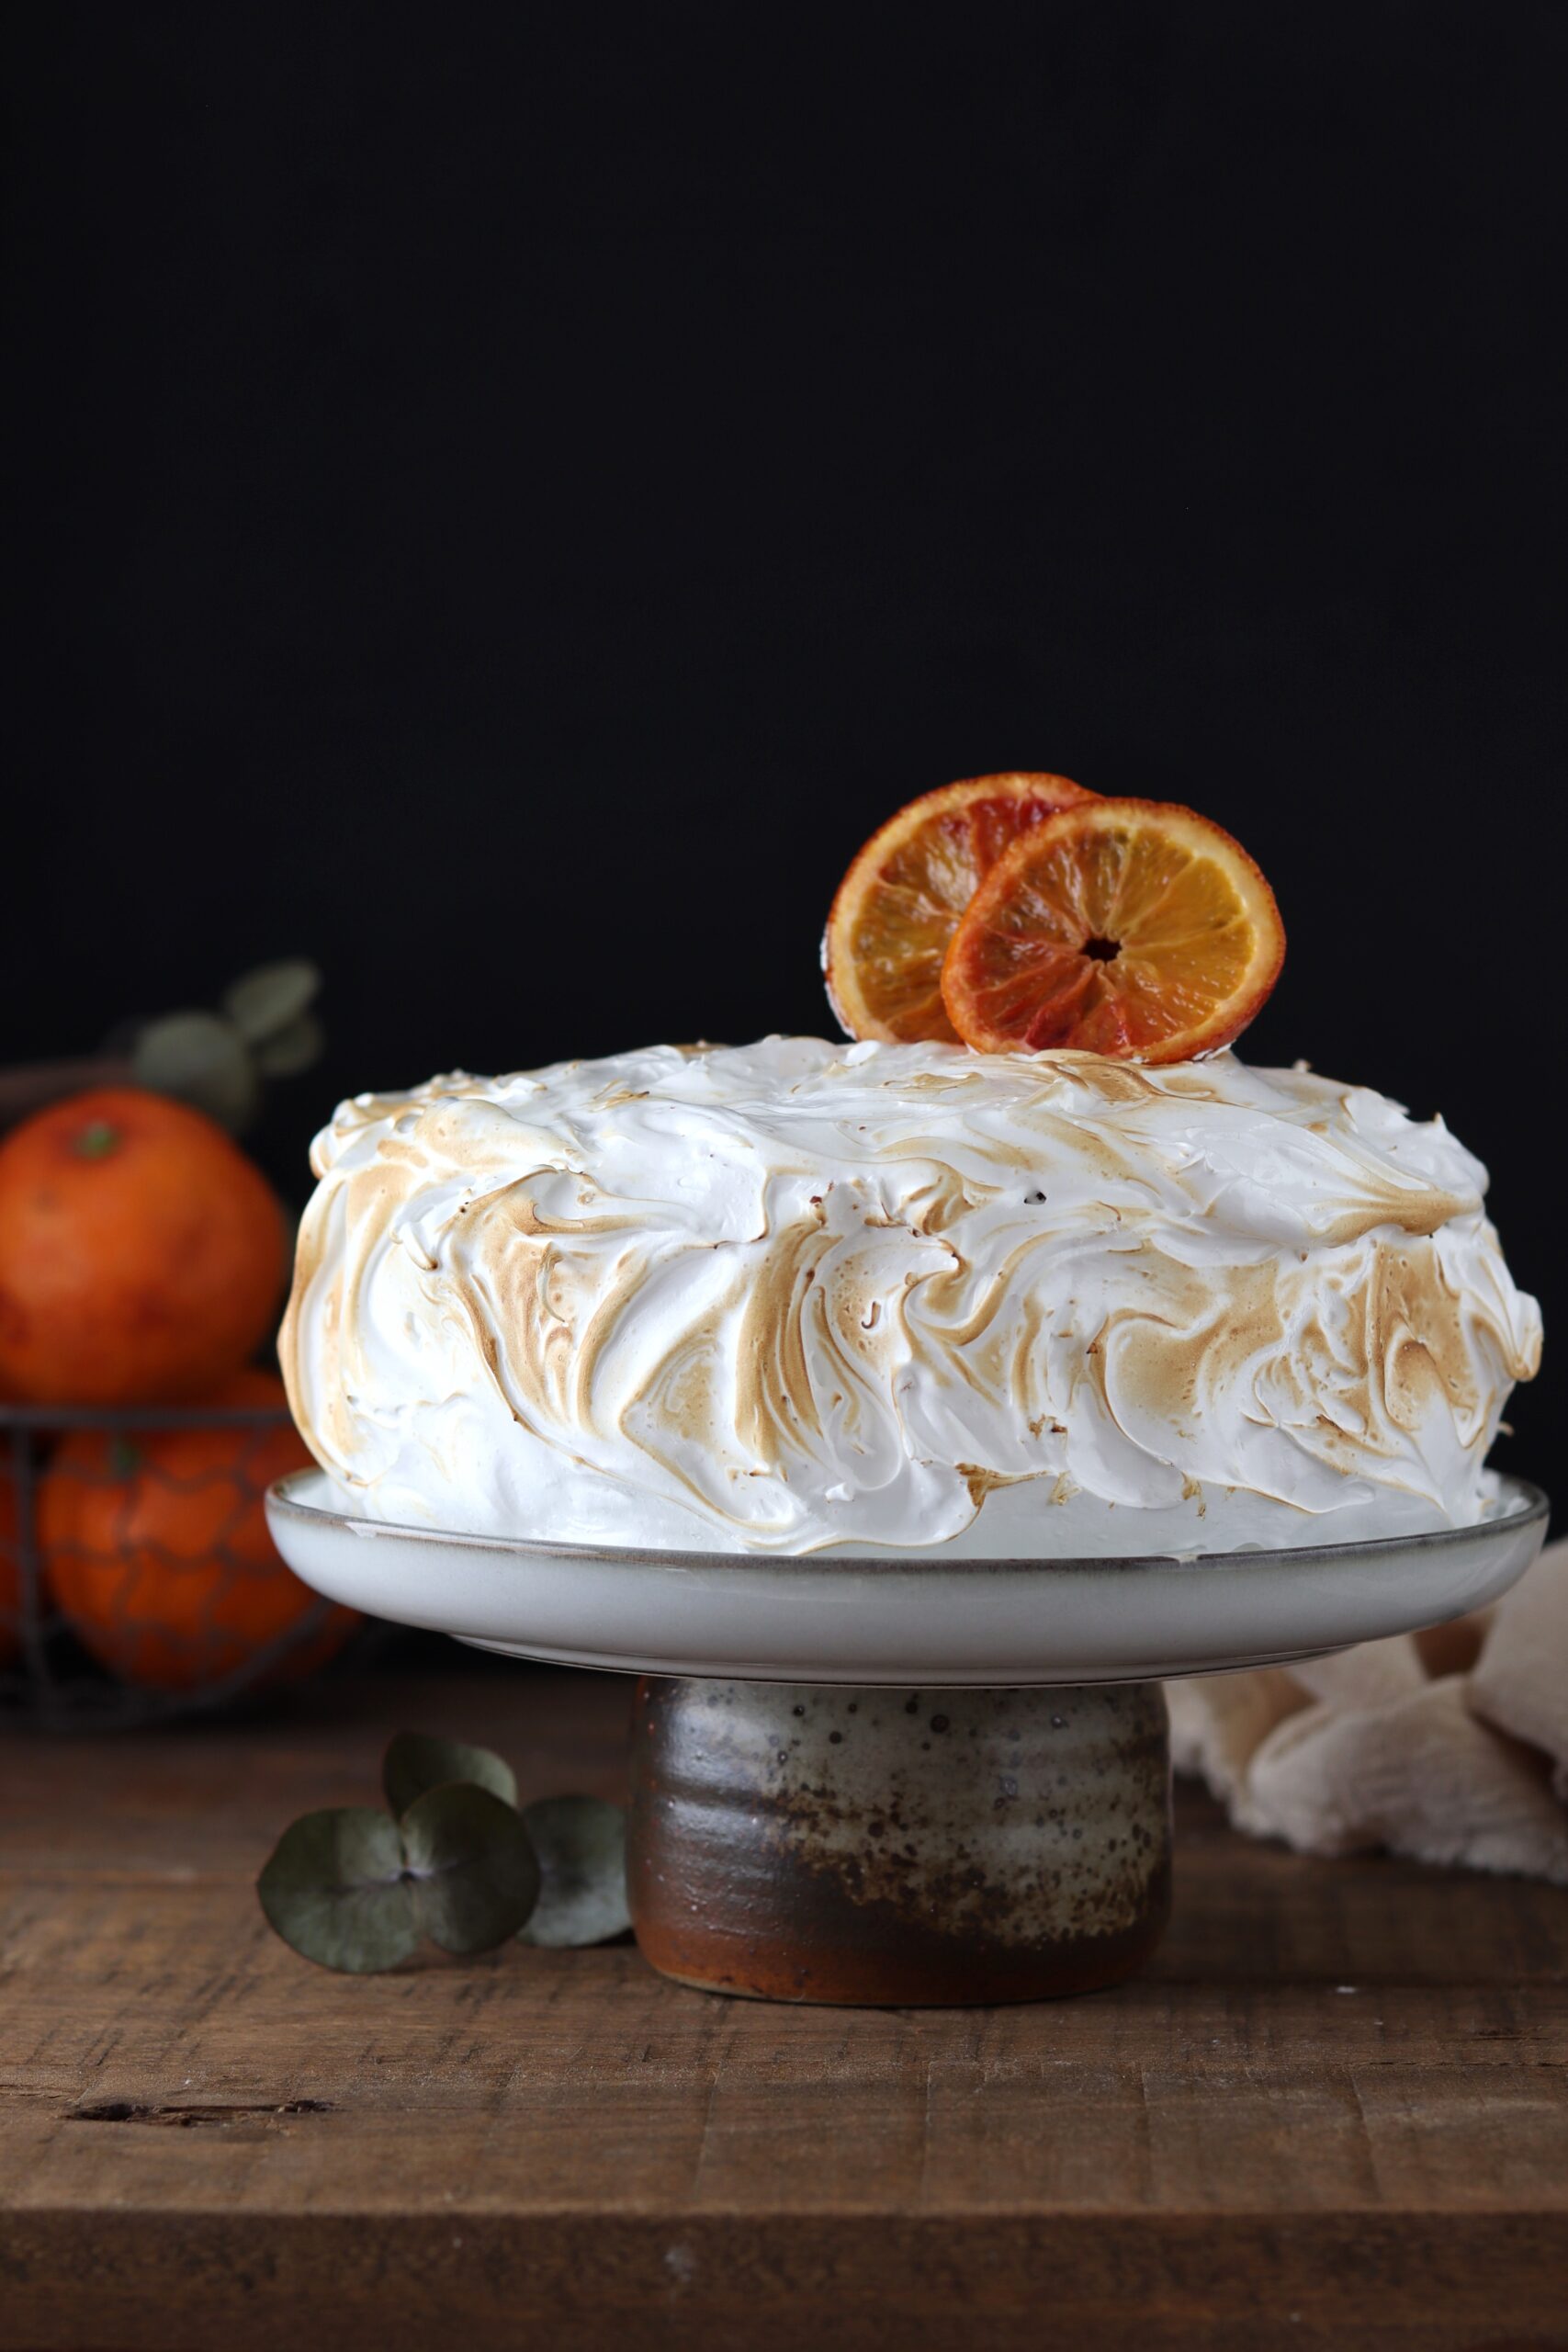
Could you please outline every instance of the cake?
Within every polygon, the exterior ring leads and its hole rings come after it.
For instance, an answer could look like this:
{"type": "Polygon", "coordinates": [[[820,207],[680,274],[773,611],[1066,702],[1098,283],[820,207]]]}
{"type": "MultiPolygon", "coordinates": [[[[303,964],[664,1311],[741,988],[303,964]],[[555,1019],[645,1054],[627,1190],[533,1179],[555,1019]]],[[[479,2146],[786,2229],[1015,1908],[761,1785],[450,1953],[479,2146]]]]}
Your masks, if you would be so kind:
{"type": "Polygon", "coordinates": [[[1084,1556],[1324,1544],[1474,1522],[1494,1498],[1486,1459],[1511,1385],[1537,1367],[1540,1316],[1512,1283],[1483,1207],[1485,1171],[1438,1121],[1419,1124],[1378,1092],[1296,1070],[1253,1069],[1229,1052],[1155,1067],[1081,1050],[981,1052],[942,1041],[840,1043],[773,1036],[747,1048],[661,1046],[488,1080],[458,1075],[343,1104],[312,1151],[319,1185],[306,1215],[281,1351],[296,1419],[346,1510],[376,1520],[558,1544],[788,1554],[944,1547],[955,1556],[1084,1556]]]}

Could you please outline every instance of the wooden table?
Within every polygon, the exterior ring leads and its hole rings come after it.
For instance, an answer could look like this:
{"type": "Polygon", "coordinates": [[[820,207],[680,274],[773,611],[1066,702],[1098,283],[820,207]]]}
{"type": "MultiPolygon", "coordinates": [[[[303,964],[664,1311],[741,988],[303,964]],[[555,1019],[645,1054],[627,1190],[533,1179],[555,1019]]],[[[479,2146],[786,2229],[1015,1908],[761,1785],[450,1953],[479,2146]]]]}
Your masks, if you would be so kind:
{"type": "Polygon", "coordinates": [[[379,1741],[401,1722],[490,1740],[513,1758],[525,1791],[616,1787],[627,1685],[516,1668],[422,1679],[325,1680],[274,1718],[94,1742],[0,1738],[0,2345],[98,2352],[330,2352],[336,2346],[494,2347],[883,2347],[1243,2348],[1568,2346],[1568,1893],[1371,1860],[1316,1863],[1237,1839],[1203,1799],[1182,1795],[1176,1920],[1152,1973],[1122,1989],[1047,2007],[959,2012],[795,2009],[705,1997],[660,1982],[629,1948],[424,1962],[384,1979],[336,1979],[296,1959],[265,1930],[252,1882],[279,1827],[312,1805],[374,1799],[379,1741]]]}

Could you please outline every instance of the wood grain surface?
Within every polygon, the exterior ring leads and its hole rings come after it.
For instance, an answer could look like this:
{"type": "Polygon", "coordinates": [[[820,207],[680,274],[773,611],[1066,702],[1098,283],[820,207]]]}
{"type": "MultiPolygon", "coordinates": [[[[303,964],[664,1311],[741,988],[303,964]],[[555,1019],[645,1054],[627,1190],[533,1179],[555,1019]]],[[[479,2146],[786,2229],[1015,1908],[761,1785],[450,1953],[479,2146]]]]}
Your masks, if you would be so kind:
{"type": "Polygon", "coordinates": [[[1568,2347],[1568,1894],[1523,1883],[1440,1874],[1382,1859],[1315,1863],[1235,1838],[1203,1799],[1182,1795],[1174,1925],[1147,1976],[1077,2002],[993,2010],[863,2012],[728,2002],[667,1984],[627,1946],[573,1955],[522,1949],[460,1964],[432,1955],[384,1979],[335,1979],[290,1955],[262,1923],[253,1879],[281,1826],[312,1805],[375,1800],[379,1744],[401,1724],[491,1741],[516,1763],[525,1796],[576,1786],[618,1794],[629,1685],[516,1668],[423,1679],[328,1679],[271,1717],[103,1742],[0,1736],[0,2335],[6,2352],[332,2352],[332,2346],[582,2346],[784,2347],[1568,2347]]]}

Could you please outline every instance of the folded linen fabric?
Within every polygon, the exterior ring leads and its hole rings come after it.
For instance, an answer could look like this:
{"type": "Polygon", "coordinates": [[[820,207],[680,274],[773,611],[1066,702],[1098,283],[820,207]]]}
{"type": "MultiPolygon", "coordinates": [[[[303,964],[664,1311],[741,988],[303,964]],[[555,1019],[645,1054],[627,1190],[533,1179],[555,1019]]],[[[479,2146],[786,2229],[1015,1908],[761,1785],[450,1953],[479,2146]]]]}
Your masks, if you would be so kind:
{"type": "Polygon", "coordinates": [[[1568,1884],[1568,1541],[1548,1547],[1517,1587],[1492,1610],[1426,1634],[1365,1645],[1337,1657],[1238,1674],[1195,1678],[1168,1685],[1176,1766],[1206,1781],[1238,1826],[1255,1835],[1279,1837],[1303,1853],[1341,1854],[1380,1847],[1429,1862],[1536,1876],[1568,1884]]]}

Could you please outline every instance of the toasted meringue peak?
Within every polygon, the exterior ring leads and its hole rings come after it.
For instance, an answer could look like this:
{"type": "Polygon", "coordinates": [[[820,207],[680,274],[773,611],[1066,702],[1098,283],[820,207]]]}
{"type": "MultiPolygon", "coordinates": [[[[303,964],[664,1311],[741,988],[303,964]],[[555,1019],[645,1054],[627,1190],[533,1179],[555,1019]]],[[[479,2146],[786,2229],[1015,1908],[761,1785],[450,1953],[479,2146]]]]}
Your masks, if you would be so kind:
{"type": "Polygon", "coordinates": [[[281,1353],[298,1421],[352,1510],[382,1520],[559,1542],[795,1553],[864,1545],[1047,1556],[1330,1542],[1476,1520],[1492,1491],[1483,1463],[1511,1385],[1537,1368],[1540,1314],[1512,1283],[1483,1207],[1486,1171],[1437,1121],[1420,1125],[1382,1096],[1300,1071],[1255,1071],[1230,1057],[1149,1070],[1085,1054],[1010,1055],[774,1037],[745,1048],[662,1046],[491,1080],[453,1074],[405,1094],[355,1097],[320,1136],[281,1353]]]}

